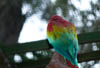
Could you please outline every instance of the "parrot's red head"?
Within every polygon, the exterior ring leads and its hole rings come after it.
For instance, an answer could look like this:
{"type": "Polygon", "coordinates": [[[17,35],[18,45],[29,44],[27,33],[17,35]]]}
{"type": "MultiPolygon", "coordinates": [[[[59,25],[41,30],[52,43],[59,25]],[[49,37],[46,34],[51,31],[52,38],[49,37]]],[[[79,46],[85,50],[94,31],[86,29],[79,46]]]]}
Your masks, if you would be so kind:
{"type": "Polygon", "coordinates": [[[48,31],[50,31],[51,32],[53,28],[51,27],[55,25],[56,25],[60,26],[65,27],[69,24],[71,24],[69,22],[65,20],[61,17],[56,15],[52,16],[51,15],[48,25],[48,29],[47,27],[48,31]]]}

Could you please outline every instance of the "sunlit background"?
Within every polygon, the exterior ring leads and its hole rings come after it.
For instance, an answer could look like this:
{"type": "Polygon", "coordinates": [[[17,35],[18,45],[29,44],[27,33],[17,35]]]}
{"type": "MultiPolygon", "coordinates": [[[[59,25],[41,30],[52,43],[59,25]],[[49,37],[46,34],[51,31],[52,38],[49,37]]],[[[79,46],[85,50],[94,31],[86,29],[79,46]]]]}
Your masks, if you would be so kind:
{"type": "MultiPolygon", "coordinates": [[[[22,29],[20,33],[20,36],[18,42],[21,43],[36,41],[46,39],[46,30],[49,17],[55,14],[56,14],[63,17],[65,19],[71,22],[76,26],[77,32],[78,34],[84,32],[100,31],[100,22],[98,22],[100,19],[100,3],[99,5],[100,1],[98,0],[39,0],[41,1],[37,0],[33,0],[27,1],[29,0],[25,0],[23,1],[22,14],[26,15],[27,18],[26,19],[22,29]]],[[[99,48],[99,43],[94,43],[90,44],[84,44],[84,48],[83,46],[80,47],[80,51],[78,52],[82,53],[86,51],[87,52],[94,50],[98,50],[99,48]],[[93,45],[94,46],[89,46],[89,45],[93,45]]],[[[100,68],[100,61],[91,61],[87,62],[84,62],[80,64],[80,68],[100,68]]],[[[24,55],[29,59],[33,59],[33,57],[36,61],[37,59],[37,58],[32,52],[28,52],[24,55]]],[[[14,60],[17,62],[22,62],[22,60],[20,56],[20,55],[17,54],[14,56],[14,60]]],[[[37,51],[37,54],[41,54],[40,53],[45,56],[46,55],[48,55],[48,52],[37,51]]],[[[53,49],[52,51],[54,51],[53,49]]]]}

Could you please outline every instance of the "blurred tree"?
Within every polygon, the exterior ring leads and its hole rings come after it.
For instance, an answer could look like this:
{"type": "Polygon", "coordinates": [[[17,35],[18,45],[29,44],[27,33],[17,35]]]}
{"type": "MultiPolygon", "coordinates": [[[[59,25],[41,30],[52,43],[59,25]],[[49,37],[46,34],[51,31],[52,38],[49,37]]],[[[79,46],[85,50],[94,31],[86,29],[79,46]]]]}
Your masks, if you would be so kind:
{"type": "MultiPolygon", "coordinates": [[[[24,17],[21,12],[22,1],[20,0],[0,0],[0,43],[1,41],[0,46],[1,47],[2,44],[1,43],[5,44],[6,45],[13,44],[11,43],[16,43],[18,39],[19,34],[25,19],[25,15],[24,17]]],[[[8,60],[6,54],[5,56],[1,49],[0,48],[0,67],[1,68],[11,68],[11,67],[8,60]]]]}

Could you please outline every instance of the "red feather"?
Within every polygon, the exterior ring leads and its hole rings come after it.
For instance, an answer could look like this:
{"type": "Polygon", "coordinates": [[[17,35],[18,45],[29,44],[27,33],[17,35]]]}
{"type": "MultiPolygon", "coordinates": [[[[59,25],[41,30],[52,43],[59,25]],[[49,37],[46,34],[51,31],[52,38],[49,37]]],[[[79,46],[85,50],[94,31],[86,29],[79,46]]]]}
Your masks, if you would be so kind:
{"type": "Polygon", "coordinates": [[[71,68],[80,68],[75,65],[73,65],[70,63],[71,62],[66,59],[67,65],[71,68]]]}

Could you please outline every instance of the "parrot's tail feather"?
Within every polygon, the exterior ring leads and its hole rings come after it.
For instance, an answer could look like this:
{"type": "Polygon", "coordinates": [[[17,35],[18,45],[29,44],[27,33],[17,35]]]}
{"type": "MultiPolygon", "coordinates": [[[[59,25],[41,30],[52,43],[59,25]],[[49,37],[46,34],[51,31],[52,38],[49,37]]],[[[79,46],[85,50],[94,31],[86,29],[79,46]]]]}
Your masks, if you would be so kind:
{"type": "Polygon", "coordinates": [[[71,68],[80,68],[78,66],[70,64],[72,63],[66,59],[67,65],[71,68]]]}

